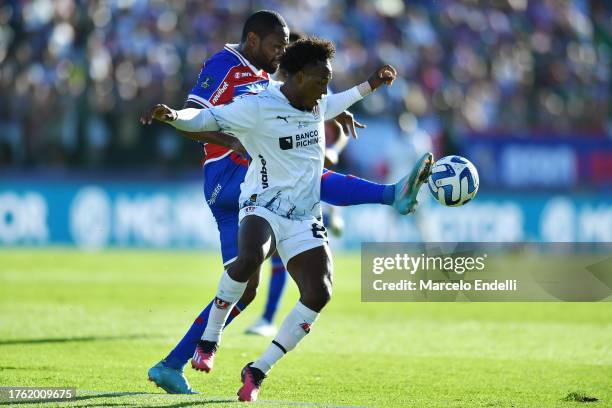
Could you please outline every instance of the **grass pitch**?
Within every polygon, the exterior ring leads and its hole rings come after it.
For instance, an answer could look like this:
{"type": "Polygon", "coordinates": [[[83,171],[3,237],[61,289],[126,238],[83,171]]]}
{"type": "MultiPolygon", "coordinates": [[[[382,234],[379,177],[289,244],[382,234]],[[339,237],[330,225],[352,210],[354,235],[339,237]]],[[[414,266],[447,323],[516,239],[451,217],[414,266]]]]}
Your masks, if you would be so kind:
{"type": "MultiPolygon", "coordinates": [[[[338,254],[335,259],[335,291],[332,301],[301,345],[278,364],[263,385],[258,406],[471,407],[612,407],[612,303],[360,303],[359,257],[355,254],[338,254]]],[[[78,399],[70,402],[39,404],[43,406],[138,407],[243,406],[234,402],[242,366],[257,357],[271,340],[242,334],[244,328],[255,320],[262,309],[267,287],[267,271],[263,272],[262,289],[255,303],[226,330],[214,373],[207,374],[186,370],[192,386],[202,394],[191,396],[169,396],[146,381],[147,369],[166,355],[214,293],[222,267],[218,255],[189,252],[119,251],[85,254],[69,250],[0,250],[0,386],[76,386],[78,399]]],[[[278,324],[298,297],[291,282],[277,320],[278,324]]]]}

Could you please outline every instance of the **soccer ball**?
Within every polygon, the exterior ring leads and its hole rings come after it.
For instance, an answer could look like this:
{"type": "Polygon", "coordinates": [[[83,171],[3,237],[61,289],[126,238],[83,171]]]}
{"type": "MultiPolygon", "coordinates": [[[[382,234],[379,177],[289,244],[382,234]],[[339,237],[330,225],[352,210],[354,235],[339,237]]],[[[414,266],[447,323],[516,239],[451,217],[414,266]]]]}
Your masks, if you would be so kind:
{"type": "Polygon", "coordinates": [[[479,178],[478,173],[474,165],[468,160],[463,157],[454,155],[444,157],[435,162],[431,174],[428,179],[428,185],[431,193],[437,201],[446,206],[460,206],[465,204],[475,197],[479,186],[479,178]]]}

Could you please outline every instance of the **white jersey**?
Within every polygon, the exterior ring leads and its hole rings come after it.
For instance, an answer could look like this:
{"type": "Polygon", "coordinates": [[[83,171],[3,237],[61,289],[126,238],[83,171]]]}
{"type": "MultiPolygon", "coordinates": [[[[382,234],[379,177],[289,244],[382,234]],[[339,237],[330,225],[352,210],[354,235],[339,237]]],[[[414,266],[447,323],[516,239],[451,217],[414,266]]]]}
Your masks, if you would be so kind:
{"type": "Polygon", "coordinates": [[[240,206],[254,205],[264,207],[281,216],[292,219],[321,218],[320,197],[320,180],[323,168],[325,144],[324,121],[335,117],[363,97],[356,86],[344,92],[323,97],[313,111],[304,111],[294,108],[280,90],[281,82],[271,82],[267,89],[255,95],[246,95],[236,98],[229,104],[199,111],[196,116],[192,115],[186,120],[182,117],[185,110],[180,113],[179,120],[172,123],[177,128],[190,131],[209,130],[222,130],[232,134],[240,140],[252,159],[244,181],[241,185],[240,206]]]}

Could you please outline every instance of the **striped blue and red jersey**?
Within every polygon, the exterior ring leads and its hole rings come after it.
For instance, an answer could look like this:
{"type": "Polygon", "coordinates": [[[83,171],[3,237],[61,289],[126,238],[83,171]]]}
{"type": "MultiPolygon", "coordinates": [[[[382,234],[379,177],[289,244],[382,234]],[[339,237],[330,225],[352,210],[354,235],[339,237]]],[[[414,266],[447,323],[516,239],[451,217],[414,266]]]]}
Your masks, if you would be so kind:
{"type": "MultiPolygon", "coordinates": [[[[237,96],[249,93],[255,94],[267,88],[269,80],[269,74],[254,67],[237,49],[237,45],[231,44],[226,44],[223,50],[215,54],[203,63],[197,82],[190,92],[187,100],[204,108],[226,104],[237,96]]],[[[233,159],[238,162],[242,161],[240,157],[229,148],[208,143],[204,145],[204,156],[203,164],[221,159],[229,155],[233,159]]]]}

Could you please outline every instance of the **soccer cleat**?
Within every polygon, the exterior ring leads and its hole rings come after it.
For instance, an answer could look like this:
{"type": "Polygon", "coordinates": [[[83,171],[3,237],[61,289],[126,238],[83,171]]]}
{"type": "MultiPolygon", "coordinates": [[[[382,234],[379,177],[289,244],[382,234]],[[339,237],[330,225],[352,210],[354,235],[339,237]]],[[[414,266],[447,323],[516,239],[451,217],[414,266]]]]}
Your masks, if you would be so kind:
{"type": "Polygon", "coordinates": [[[193,356],[191,360],[191,364],[194,369],[201,371],[209,372],[213,369],[215,354],[217,350],[217,344],[218,343],[204,340],[200,340],[197,345],[193,356]]]}
{"type": "Polygon", "coordinates": [[[255,323],[245,330],[245,334],[252,334],[261,336],[266,337],[273,337],[277,332],[277,328],[266,319],[265,318],[261,318],[255,322],[255,323]]]}
{"type": "Polygon", "coordinates": [[[177,369],[167,366],[163,360],[148,370],[148,379],[169,394],[196,394],[198,393],[193,391],[185,377],[182,369],[177,369]]]}
{"type": "Polygon", "coordinates": [[[250,366],[254,363],[250,361],[243,369],[241,373],[241,378],[243,385],[238,391],[239,401],[256,401],[258,396],[260,387],[263,381],[267,377],[260,369],[250,366]]]}
{"type": "Polygon", "coordinates": [[[414,212],[418,203],[416,199],[417,195],[422,184],[426,181],[430,174],[433,164],[433,154],[428,152],[419,159],[409,175],[406,176],[395,184],[395,196],[393,206],[400,214],[405,215],[414,212]]]}

